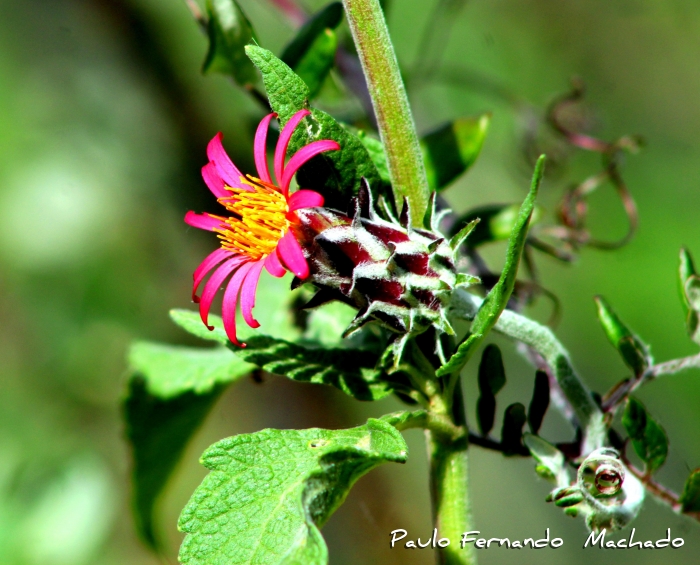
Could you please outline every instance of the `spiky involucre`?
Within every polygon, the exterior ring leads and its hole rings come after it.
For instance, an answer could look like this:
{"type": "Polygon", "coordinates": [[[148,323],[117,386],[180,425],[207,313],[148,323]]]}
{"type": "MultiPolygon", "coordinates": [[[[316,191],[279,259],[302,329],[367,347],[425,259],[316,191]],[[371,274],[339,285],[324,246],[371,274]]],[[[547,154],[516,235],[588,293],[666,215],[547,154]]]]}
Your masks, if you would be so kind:
{"type": "Polygon", "coordinates": [[[364,187],[352,202],[352,209],[349,214],[322,208],[307,209],[298,212],[301,222],[295,235],[301,241],[309,262],[311,280],[320,290],[307,306],[312,307],[334,299],[341,300],[358,308],[359,312],[344,334],[349,335],[370,321],[377,321],[400,335],[396,342],[399,355],[407,338],[422,332],[433,326],[441,333],[455,334],[445,314],[454,288],[478,282],[478,277],[456,272],[457,251],[473,226],[463,231],[448,242],[438,230],[439,217],[431,207],[429,222],[430,229],[416,229],[408,226],[406,212],[399,221],[388,214],[389,221],[377,215],[370,199],[368,187],[364,187]]]}

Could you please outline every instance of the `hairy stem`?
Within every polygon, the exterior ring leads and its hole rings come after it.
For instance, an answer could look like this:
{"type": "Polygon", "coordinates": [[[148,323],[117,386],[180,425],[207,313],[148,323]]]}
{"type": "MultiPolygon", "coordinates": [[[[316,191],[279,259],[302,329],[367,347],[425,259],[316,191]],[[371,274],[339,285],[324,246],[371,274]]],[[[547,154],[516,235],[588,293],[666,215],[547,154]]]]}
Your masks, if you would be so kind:
{"type": "Polygon", "coordinates": [[[644,382],[652,380],[660,376],[673,374],[689,368],[700,368],[700,354],[672,360],[654,365],[646,371],[643,377],[644,382]]]}
{"type": "Polygon", "coordinates": [[[417,227],[422,225],[430,194],[420,146],[406,92],[379,0],[343,0],[347,18],[364,72],[374,108],[380,136],[384,146],[392,185],[397,206],[406,198],[410,207],[411,224],[417,227]]]}
{"type": "Polygon", "coordinates": [[[690,368],[700,368],[700,354],[689,356],[671,360],[653,365],[646,370],[640,378],[636,379],[629,379],[615,386],[603,401],[603,409],[607,412],[614,412],[628,397],[632,393],[642,386],[664,375],[671,375],[690,368]]]}
{"type": "MultiPolygon", "coordinates": [[[[435,527],[437,528],[439,538],[448,538],[451,544],[443,548],[437,548],[437,565],[476,565],[476,558],[471,543],[461,550],[460,545],[462,534],[473,530],[468,485],[468,440],[466,434],[456,438],[449,439],[430,430],[426,430],[426,438],[430,460],[430,483],[435,527]]],[[[464,413],[461,387],[457,386],[452,417],[455,425],[466,430],[466,418],[464,413]]]]}

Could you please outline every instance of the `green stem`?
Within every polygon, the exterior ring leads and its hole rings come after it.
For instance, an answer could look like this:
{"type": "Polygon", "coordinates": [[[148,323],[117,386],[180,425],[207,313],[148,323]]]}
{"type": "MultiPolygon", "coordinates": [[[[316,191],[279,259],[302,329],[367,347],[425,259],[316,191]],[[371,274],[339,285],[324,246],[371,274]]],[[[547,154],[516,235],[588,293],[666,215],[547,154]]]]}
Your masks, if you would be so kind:
{"type": "MultiPolygon", "coordinates": [[[[468,485],[468,440],[466,434],[451,440],[428,429],[426,436],[430,458],[430,480],[434,519],[439,538],[449,538],[450,545],[437,549],[437,565],[476,565],[476,558],[472,544],[467,544],[464,549],[459,548],[462,535],[473,530],[468,485]]],[[[464,414],[461,387],[457,387],[457,392],[454,404],[454,424],[466,430],[466,418],[464,414]]]]}
{"type": "Polygon", "coordinates": [[[427,207],[430,194],[420,146],[406,92],[379,0],[343,0],[347,18],[364,72],[376,116],[380,137],[384,146],[391,181],[397,206],[401,206],[402,201],[405,197],[410,205],[411,224],[420,228],[427,207]]]}

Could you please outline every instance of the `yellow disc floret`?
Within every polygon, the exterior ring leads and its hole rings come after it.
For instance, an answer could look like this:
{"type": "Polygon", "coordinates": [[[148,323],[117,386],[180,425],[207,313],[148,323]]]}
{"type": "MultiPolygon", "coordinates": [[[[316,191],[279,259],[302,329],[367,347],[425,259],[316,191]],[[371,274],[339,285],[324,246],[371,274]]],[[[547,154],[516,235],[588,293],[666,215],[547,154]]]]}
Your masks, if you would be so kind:
{"type": "Polygon", "coordinates": [[[287,198],[275,186],[249,176],[240,180],[247,188],[225,187],[232,195],[217,200],[236,216],[221,219],[227,227],[217,231],[223,248],[239,254],[245,254],[253,260],[258,260],[270,254],[289,227],[287,198]]]}

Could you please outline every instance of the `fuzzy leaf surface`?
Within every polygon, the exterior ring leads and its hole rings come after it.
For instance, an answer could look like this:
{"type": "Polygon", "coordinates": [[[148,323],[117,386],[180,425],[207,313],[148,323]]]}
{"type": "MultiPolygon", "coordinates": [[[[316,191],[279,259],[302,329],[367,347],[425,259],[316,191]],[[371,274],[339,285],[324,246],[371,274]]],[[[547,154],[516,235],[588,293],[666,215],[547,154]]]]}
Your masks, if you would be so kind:
{"type": "Polygon", "coordinates": [[[339,143],[341,150],[325,152],[315,157],[302,167],[297,174],[297,180],[300,186],[320,192],[326,199],[325,206],[345,209],[349,198],[359,190],[361,179],[365,177],[371,187],[381,184],[381,178],[367,150],[359,138],[328,114],[315,108],[308,108],[309,89],[305,82],[286,64],[269,51],[257,46],[246,46],[246,53],[261,73],[271,107],[278,115],[282,126],[298,111],[305,108],[310,109],[311,113],[296,130],[289,145],[288,154],[292,155],[305,145],[318,140],[333,140],[339,143]]]}
{"type": "Polygon", "coordinates": [[[271,336],[262,335],[250,329],[238,332],[245,340],[247,347],[241,348],[230,343],[223,330],[221,318],[210,314],[209,323],[215,327],[211,333],[202,323],[198,313],[184,310],[173,310],[170,315],[176,323],[194,335],[207,339],[220,341],[228,345],[238,359],[269,372],[300,382],[330,385],[359,400],[378,400],[393,393],[393,385],[384,378],[384,372],[376,368],[379,355],[364,349],[341,347],[322,348],[289,341],[271,336]]]}
{"type": "Polygon", "coordinates": [[[218,316],[209,314],[209,324],[215,328],[211,331],[204,325],[198,313],[193,311],[181,309],[171,309],[169,314],[173,322],[189,333],[204,340],[217,342],[226,346],[230,342],[223,328],[223,320],[218,316]]]}
{"type": "Polygon", "coordinates": [[[208,17],[207,30],[209,41],[209,50],[202,68],[204,72],[214,71],[229,75],[241,86],[253,85],[257,80],[257,74],[254,66],[246,56],[245,51],[245,46],[255,41],[255,34],[252,26],[236,0],[207,0],[206,7],[208,17]]]}
{"type": "Polygon", "coordinates": [[[514,288],[520,259],[525,245],[529,224],[534,208],[537,194],[544,172],[545,157],[541,156],[536,165],[533,175],[530,190],[521,207],[509,241],[504,268],[498,281],[485,298],[475,316],[469,332],[459,345],[456,351],[448,361],[437,370],[436,375],[440,377],[457,372],[462,369],[478,346],[495,324],[505,308],[514,288]]]}
{"type": "Polygon", "coordinates": [[[389,382],[382,380],[383,372],[375,368],[378,358],[376,354],[365,350],[332,348],[324,349],[308,347],[267,336],[257,336],[249,339],[246,348],[235,348],[236,355],[243,360],[256,365],[268,372],[287,377],[295,381],[331,385],[359,400],[378,400],[390,394],[394,390],[389,382]]]}
{"type": "Polygon", "coordinates": [[[210,349],[174,346],[150,342],[136,342],[131,346],[129,354],[129,364],[135,372],[146,377],[145,381],[149,394],[162,399],[172,398],[187,392],[193,392],[197,394],[205,394],[211,392],[216,385],[230,383],[250,373],[256,367],[240,359],[225,347],[218,347],[210,349]]]}
{"type": "Polygon", "coordinates": [[[630,329],[617,315],[603,297],[597,296],[595,299],[598,310],[598,316],[602,326],[611,344],[618,350],[624,361],[633,371],[637,375],[641,375],[649,366],[652,362],[648,351],[648,347],[630,329]]]}
{"type": "Polygon", "coordinates": [[[700,512],[700,469],[695,469],[690,475],[685,483],[683,491],[679,500],[682,506],[682,512],[700,512]]]}
{"type": "Polygon", "coordinates": [[[345,430],[279,430],[269,429],[225,439],[211,446],[202,456],[201,463],[211,471],[194,493],[180,516],[179,527],[186,535],[180,550],[180,561],[185,565],[271,565],[286,564],[325,565],[328,561],[328,551],[319,529],[342,503],[356,480],[376,466],[386,462],[406,462],[408,449],[400,433],[390,424],[371,418],[364,426],[345,430]]]}
{"type": "Polygon", "coordinates": [[[458,119],[446,124],[426,135],[420,140],[428,181],[431,191],[441,191],[447,187],[474,164],[482,148],[491,118],[490,114],[484,114],[477,117],[467,117],[458,119]]]}
{"type": "Polygon", "coordinates": [[[648,413],[642,403],[631,397],[627,401],[622,417],[622,423],[630,437],[636,454],[644,461],[649,472],[654,472],[664,464],[668,451],[668,439],[664,430],[648,413]]]}

